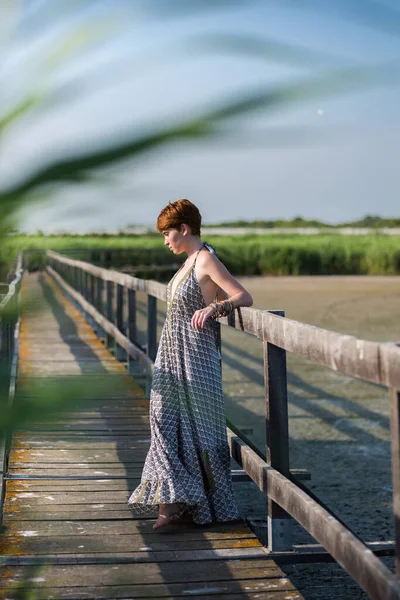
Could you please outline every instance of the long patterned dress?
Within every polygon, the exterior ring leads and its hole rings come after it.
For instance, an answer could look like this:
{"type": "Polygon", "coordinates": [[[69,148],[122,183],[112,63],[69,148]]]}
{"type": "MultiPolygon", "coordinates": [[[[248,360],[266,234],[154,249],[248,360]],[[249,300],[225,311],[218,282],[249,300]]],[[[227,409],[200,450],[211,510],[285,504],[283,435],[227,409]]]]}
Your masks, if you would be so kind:
{"type": "Polygon", "coordinates": [[[208,319],[202,330],[197,331],[191,327],[191,319],[195,311],[206,306],[194,268],[199,252],[206,246],[202,245],[196,256],[193,265],[178,284],[172,298],[171,292],[173,277],[167,288],[167,314],[161,336],[154,369],[150,399],[151,444],[145,462],[140,483],[130,496],[128,503],[132,511],[152,517],[157,513],[159,503],[179,503],[192,517],[194,523],[203,524],[213,521],[229,521],[239,518],[231,481],[229,448],[227,443],[226,420],[222,384],[220,356],[217,344],[217,322],[208,319]]]}

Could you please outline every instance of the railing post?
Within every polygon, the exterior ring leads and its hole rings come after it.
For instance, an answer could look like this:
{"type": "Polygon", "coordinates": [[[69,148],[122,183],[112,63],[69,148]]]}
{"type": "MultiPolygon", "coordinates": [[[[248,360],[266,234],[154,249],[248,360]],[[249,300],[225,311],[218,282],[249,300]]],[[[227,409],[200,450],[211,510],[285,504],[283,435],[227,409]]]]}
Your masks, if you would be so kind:
{"type": "MultiPolygon", "coordinates": [[[[136,291],[128,288],[128,335],[129,339],[133,344],[137,345],[137,334],[136,311],[136,291]]],[[[128,370],[131,375],[137,373],[138,362],[128,355],[128,370]]]]}
{"type": "MultiPolygon", "coordinates": [[[[119,331],[124,334],[125,332],[124,327],[123,312],[123,308],[124,286],[117,283],[117,294],[116,317],[116,325],[119,331]]],[[[127,360],[127,352],[116,343],[116,357],[118,360],[125,361],[127,360]]]]}
{"type": "MultiPolygon", "coordinates": [[[[151,295],[147,295],[147,328],[146,343],[147,355],[154,361],[156,357],[157,351],[157,298],[151,295]]],[[[151,385],[151,378],[147,375],[146,380],[145,392],[147,397],[151,396],[150,395],[151,385]]]]}
{"type": "MultiPolygon", "coordinates": [[[[288,419],[286,351],[264,340],[263,344],[264,354],[264,372],[266,403],[266,462],[286,476],[289,476],[289,444],[288,419]]],[[[268,550],[276,552],[292,550],[292,518],[280,506],[268,498],[268,550]]],[[[280,316],[285,316],[284,311],[270,311],[280,316]]]]}
{"type": "Polygon", "coordinates": [[[95,303],[95,293],[96,283],[94,275],[90,274],[89,275],[89,282],[90,280],[89,289],[89,301],[94,307],[95,303]]]}
{"type": "Polygon", "coordinates": [[[149,294],[147,297],[147,355],[154,361],[156,357],[157,351],[157,298],[149,294]]]}
{"type": "Polygon", "coordinates": [[[103,291],[103,280],[100,276],[97,279],[96,301],[96,307],[99,312],[103,315],[104,315],[103,291]]]}
{"type": "MultiPolygon", "coordinates": [[[[103,315],[104,315],[103,287],[103,279],[99,276],[96,281],[97,285],[96,284],[95,301],[95,306],[98,311],[103,315]]],[[[101,325],[97,324],[97,334],[99,338],[104,339],[105,335],[105,332],[101,325]]]]}
{"type": "Polygon", "coordinates": [[[80,283],[79,284],[80,288],[80,292],[84,298],[85,294],[85,281],[86,281],[85,277],[85,273],[81,268],[80,270],[80,274],[79,279],[80,283]]]}
{"type": "Polygon", "coordinates": [[[395,561],[396,565],[396,576],[400,580],[400,391],[395,389],[391,389],[390,394],[391,414],[390,418],[391,434],[392,471],[393,495],[393,510],[395,522],[395,548],[396,556],[395,561]]]}
{"type": "Polygon", "coordinates": [[[88,285],[89,275],[86,271],[82,271],[83,275],[83,288],[82,292],[85,299],[88,300],[88,285]]]}
{"type": "MultiPolygon", "coordinates": [[[[114,283],[111,281],[107,281],[106,293],[107,297],[106,300],[107,320],[114,324],[113,296],[114,294],[114,283]]],[[[114,341],[113,337],[107,334],[106,341],[107,348],[110,348],[114,341]]]]}
{"type": "MultiPolygon", "coordinates": [[[[89,303],[93,306],[95,302],[95,278],[93,274],[87,273],[87,299],[89,303]]],[[[97,323],[90,314],[86,313],[86,319],[91,328],[97,333],[97,323]]]]}

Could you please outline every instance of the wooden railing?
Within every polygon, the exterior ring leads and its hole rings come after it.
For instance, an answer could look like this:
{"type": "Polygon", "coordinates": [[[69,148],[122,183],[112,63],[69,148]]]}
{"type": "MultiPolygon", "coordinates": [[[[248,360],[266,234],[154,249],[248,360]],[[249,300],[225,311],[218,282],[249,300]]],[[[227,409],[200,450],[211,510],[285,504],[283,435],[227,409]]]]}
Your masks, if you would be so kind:
{"type": "MultiPolygon", "coordinates": [[[[153,277],[168,280],[171,276],[182,264],[182,258],[172,256],[167,249],[162,247],[158,249],[150,248],[137,248],[108,248],[104,249],[88,248],[73,248],[63,251],[63,255],[76,260],[80,260],[105,268],[112,268],[133,275],[138,275],[141,277],[153,277]]],[[[46,251],[40,248],[24,250],[23,257],[24,268],[28,270],[34,270],[43,265],[46,251]]]]}
{"type": "MultiPolygon", "coordinates": [[[[291,517],[301,524],[361,586],[375,600],[400,600],[400,456],[399,447],[400,425],[400,349],[396,344],[371,342],[325,330],[286,318],[282,312],[243,308],[220,321],[224,324],[256,336],[263,343],[267,439],[265,457],[231,424],[228,428],[228,438],[231,455],[268,497],[268,547],[275,557],[280,551],[287,554],[291,547],[291,517]],[[286,359],[286,350],[314,362],[353,377],[385,386],[390,389],[392,446],[393,494],[396,540],[396,562],[397,578],[379,559],[368,546],[296,479],[289,468],[286,359]]],[[[157,299],[166,301],[166,286],[158,282],[140,279],[121,273],[105,269],[49,251],[47,271],[59,285],[83,310],[95,326],[108,336],[108,343],[115,344],[115,353],[126,352],[129,367],[132,371],[138,363],[145,373],[151,376],[157,349],[157,299]],[[136,313],[136,292],[144,292],[147,296],[147,342],[141,348],[137,342],[136,313]],[[124,289],[127,295],[127,317],[124,321],[124,289]]]]}
{"type": "Polygon", "coordinates": [[[19,312],[19,294],[23,270],[22,269],[22,255],[19,253],[9,277],[8,288],[3,295],[0,302],[0,407],[3,417],[2,423],[3,427],[0,433],[0,467],[1,471],[0,488],[0,521],[2,516],[2,508],[5,490],[4,487],[4,477],[6,472],[10,439],[6,424],[7,420],[7,414],[14,399],[18,354],[17,350],[18,334],[19,312]]]}

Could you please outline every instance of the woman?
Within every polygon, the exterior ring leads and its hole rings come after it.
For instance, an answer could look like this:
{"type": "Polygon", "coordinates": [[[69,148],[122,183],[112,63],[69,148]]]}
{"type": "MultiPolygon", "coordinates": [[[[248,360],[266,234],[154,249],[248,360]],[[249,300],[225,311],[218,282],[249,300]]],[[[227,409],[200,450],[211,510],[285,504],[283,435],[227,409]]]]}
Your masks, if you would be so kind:
{"type": "Polygon", "coordinates": [[[158,518],[152,529],[165,530],[169,524],[191,519],[194,523],[203,524],[213,521],[230,521],[239,517],[231,482],[229,450],[228,446],[216,318],[240,306],[250,306],[253,301],[251,296],[217,258],[212,248],[200,239],[201,216],[196,206],[187,199],[167,204],[157,219],[157,230],[163,234],[165,243],[174,254],[187,253],[187,258],[167,286],[167,316],[162,332],[154,368],[150,401],[151,444],[144,466],[140,485],[135,489],[128,501],[131,509],[150,516],[158,508],[158,518]]]}

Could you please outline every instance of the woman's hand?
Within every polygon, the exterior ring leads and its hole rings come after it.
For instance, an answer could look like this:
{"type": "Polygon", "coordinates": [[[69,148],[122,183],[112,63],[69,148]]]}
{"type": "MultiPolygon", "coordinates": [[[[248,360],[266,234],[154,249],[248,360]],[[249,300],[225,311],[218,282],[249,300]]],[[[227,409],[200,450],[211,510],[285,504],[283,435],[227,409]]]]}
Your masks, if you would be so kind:
{"type": "Polygon", "coordinates": [[[207,320],[213,315],[215,311],[215,306],[210,305],[202,309],[195,311],[191,320],[191,325],[194,329],[199,330],[203,328],[207,320]]]}

